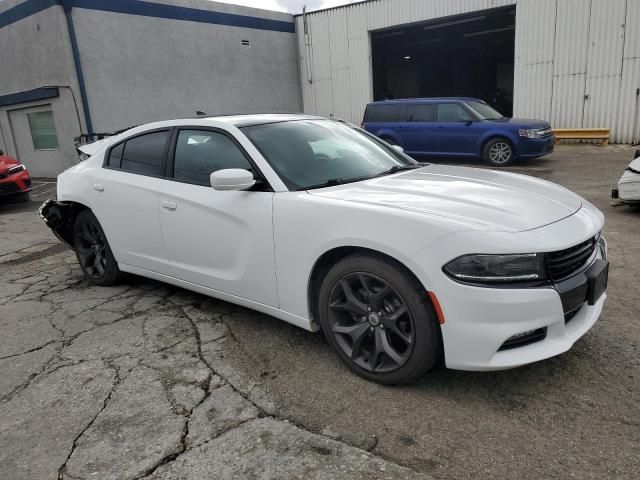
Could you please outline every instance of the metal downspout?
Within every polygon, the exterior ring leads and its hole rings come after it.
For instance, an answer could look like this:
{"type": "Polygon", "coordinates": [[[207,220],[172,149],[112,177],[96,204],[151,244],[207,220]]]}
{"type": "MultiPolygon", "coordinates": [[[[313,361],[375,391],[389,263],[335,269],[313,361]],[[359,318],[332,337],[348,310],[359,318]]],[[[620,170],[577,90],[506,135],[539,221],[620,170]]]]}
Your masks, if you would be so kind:
{"type": "Polygon", "coordinates": [[[93,130],[91,117],[89,107],[80,57],[76,35],[72,16],[73,0],[62,0],[62,4],[65,14],[72,50],[73,58],[75,66],[80,93],[82,105],[88,135],[93,135],[93,130]]]}

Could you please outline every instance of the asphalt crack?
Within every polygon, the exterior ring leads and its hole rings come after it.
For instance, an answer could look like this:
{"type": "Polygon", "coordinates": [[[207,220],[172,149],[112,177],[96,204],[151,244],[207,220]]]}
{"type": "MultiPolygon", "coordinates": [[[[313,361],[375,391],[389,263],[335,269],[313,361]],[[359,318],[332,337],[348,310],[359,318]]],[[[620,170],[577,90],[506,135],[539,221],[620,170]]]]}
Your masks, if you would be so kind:
{"type": "MultiPolygon", "coordinates": [[[[58,480],[65,480],[66,466],[73,454],[77,446],[78,441],[84,434],[94,423],[99,416],[107,407],[113,394],[122,380],[118,367],[108,364],[108,367],[114,371],[115,375],[113,384],[108,394],[105,398],[102,406],[89,422],[74,439],[72,443],[72,447],[68,455],[63,463],[58,470],[58,480]]],[[[72,477],[66,476],[67,480],[72,477]]]]}

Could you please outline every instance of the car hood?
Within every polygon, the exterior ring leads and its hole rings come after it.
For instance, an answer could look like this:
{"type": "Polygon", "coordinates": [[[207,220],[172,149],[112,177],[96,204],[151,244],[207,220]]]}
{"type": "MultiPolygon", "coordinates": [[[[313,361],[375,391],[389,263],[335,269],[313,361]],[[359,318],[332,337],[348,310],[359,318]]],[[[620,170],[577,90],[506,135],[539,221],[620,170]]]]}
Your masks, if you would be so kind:
{"type": "Polygon", "coordinates": [[[310,194],[333,199],[395,208],[434,216],[443,217],[468,224],[472,228],[488,229],[513,232],[529,230],[556,222],[577,212],[583,206],[581,197],[558,185],[533,177],[484,169],[448,166],[429,165],[419,169],[353,183],[319,189],[309,190],[310,194]]]}
{"type": "Polygon", "coordinates": [[[537,119],[510,118],[504,118],[500,119],[490,120],[492,122],[500,123],[504,123],[525,128],[550,128],[549,122],[537,119]]]}
{"type": "Polygon", "coordinates": [[[11,167],[15,166],[19,164],[17,161],[10,157],[6,156],[0,156],[0,174],[2,174],[6,173],[7,169],[11,167]]]}

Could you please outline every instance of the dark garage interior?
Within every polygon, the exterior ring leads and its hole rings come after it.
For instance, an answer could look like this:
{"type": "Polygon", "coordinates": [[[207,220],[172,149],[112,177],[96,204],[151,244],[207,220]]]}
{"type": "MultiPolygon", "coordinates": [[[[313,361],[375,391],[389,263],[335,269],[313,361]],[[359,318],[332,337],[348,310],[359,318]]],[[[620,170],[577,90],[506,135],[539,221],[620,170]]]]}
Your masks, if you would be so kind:
{"type": "Polygon", "coordinates": [[[471,14],[447,17],[425,23],[411,24],[372,33],[372,51],[374,98],[378,100],[401,98],[455,96],[469,96],[482,99],[493,105],[505,116],[512,115],[513,97],[515,28],[516,6],[475,12],[471,14]]]}

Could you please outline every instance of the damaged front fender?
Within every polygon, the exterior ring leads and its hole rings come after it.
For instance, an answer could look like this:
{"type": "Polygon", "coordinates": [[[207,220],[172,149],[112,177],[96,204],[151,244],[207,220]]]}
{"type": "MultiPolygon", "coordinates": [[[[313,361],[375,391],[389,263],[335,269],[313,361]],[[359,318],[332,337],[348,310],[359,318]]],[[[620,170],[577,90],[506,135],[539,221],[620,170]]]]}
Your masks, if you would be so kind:
{"type": "Polygon", "coordinates": [[[59,202],[53,199],[49,199],[42,204],[38,211],[38,215],[53,232],[57,238],[68,245],[73,248],[73,229],[76,217],[79,212],[86,207],[73,202],[59,202]]]}

